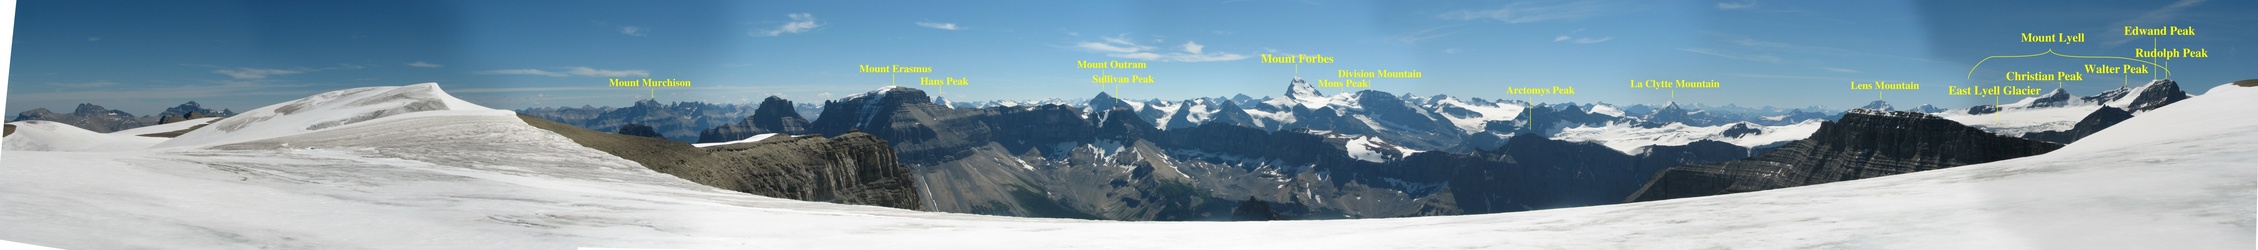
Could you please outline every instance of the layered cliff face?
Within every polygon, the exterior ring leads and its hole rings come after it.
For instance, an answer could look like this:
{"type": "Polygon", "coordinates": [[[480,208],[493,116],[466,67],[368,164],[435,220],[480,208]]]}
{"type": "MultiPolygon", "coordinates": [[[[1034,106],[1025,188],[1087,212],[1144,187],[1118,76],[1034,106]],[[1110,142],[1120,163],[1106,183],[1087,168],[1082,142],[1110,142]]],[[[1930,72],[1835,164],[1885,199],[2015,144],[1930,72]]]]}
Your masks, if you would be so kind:
{"type": "Polygon", "coordinates": [[[747,138],[756,135],[773,133],[792,134],[808,134],[813,132],[809,130],[809,121],[796,112],[793,103],[780,97],[771,96],[763,100],[754,111],[752,115],[739,122],[726,124],[701,131],[697,141],[701,143],[733,141],[747,138]]]}
{"type": "Polygon", "coordinates": [[[527,123],[564,136],[581,145],[636,162],[650,169],[709,186],[771,197],[849,204],[870,205],[919,210],[924,207],[909,169],[899,163],[884,140],[863,133],[848,133],[832,138],[816,137],[775,136],[759,141],[701,147],[668,140],[599,132],[525,115],[518,116],[527,123]]]}
{"type": "Polygon", "coordinates": [[[1938,117],[1919,113],[1857,109],[1849,112],[1839,121],[1826,123],[1811,137],[1752,158],[1715,164],[1698,164],[1673,167],[1663,171],[1625,201],[1646,201],[1756,191],[1876,177],[1995,161],[2040,154],[2060,148],[2062,144],[2000,136],[1938,117]]]}
{"type": "Polygon", "coordinates": [[[892,150],[882,139],[864,133],[849,133],[831,138],[812,136],[774,136],[764,141],[711,146],[703,148],[720,162],[717,167],[704,169],[681,169],[669,173],[704,184],[774,197],[851,204],[875,205],[909,209],[922,209],[921,201],[908,168],[898,162],[892,150]]]}

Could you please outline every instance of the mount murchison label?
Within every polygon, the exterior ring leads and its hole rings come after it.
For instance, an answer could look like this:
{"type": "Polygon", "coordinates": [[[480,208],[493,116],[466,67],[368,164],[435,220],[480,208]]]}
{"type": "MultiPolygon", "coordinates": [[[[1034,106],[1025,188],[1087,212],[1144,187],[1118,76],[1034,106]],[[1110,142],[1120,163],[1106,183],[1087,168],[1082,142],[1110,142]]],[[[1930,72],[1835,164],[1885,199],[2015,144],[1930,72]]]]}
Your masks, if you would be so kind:
{"type": "Polygon", "coordinates": [[[680,80],[669,78],[661,80],[649,78],[624,80],[615,78],[610,78],[608,82],[610,87],[692,87],[692,82],[687,80],[680,80]]]}

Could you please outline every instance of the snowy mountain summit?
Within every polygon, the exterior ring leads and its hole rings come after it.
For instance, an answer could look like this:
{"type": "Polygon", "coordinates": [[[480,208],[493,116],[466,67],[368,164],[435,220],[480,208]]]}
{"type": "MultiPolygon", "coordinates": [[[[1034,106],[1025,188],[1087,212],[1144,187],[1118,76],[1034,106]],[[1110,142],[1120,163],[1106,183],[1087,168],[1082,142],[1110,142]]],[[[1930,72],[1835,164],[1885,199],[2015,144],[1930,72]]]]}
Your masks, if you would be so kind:
{"type": "Polygon", "coordinates": [[[212,124],[206,129],[200,129],[159,144],[155,147],[169,147],[225,144],[301,134],[390,117],[426,111],[456,111],[508,115],[509,111],[492,109],[458,99],[441,90],[437,83],[422,83],[412,85],[392,87],[366,87],[327,92],[296,100],[258,108],[212,124]]]}

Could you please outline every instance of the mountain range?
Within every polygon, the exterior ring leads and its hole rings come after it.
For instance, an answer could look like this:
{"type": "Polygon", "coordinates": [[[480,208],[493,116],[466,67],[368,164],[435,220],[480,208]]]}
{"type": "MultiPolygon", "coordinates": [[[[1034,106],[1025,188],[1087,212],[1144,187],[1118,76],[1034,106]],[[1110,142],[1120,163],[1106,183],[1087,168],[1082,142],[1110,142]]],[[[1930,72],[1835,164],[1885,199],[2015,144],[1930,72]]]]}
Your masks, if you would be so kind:
{"type": "MultiPolygon", "coordinates": [[[[1739,165],[1802,162],[1779,157],[1831,152],[1873,156],[1779,170],[1811,181],[1823,176],[1860,176],[1865,178],[1761,191],[1621,204],[1467,216],[1247,223],[1144,223],[998,217],[771,198],[826,193],[820,189],[755,196],[691,179],[767,176],[824,176],[816,181],[848,180],[838,167],[893,165],[887,163],[827,165],[749,175],[679,175],[580,142],[575,136],[608,135],[455,100],[431,85],[351,89],[278,104],[225,119],[211,118],[140,128],[146,132],[204,125],[170,140],[118,132],[102,134],[51,121],[12,121],[0,175],[0,201],[12,208],[0,213],[0,233],[11,241],[66,248],[160,248],[187,245],[223,248],[354,248],[358,247],[553,248],[624,245],[681,248],[822,247],[850,241],[869,248],[999,248],[1132,245],[1165,248],[1676,248],[1692,245],[1754,245],[1829,248],[2077,248],[2126,246],[2183,249],[2246,247],[2253,199],[2250,142],[2258,139],[2258,118],[2242,115],[2258,105],[2258,81],[2212,87],[2208,94],[2150,110],[2040,155],[1883,176],[1904,163],[1978,161],[2052,144],[2016,139],[1930,114],[1853,110],[1808,136],[1753,158],[1692,165],[1739,165]],[[25,151],[23,145],[64,146],[55,142],[112,144],[48,149],[99,153],[25,151]],[[1275,235],[1358,235],[1287,241],[1248,241],[1275,235]],[[2011,147],[1944,156],[1934,148],[2011,147]]],[[[1597,143],[1512,134],[1503,147],[1458,154],[1424,151],[1385,161],[1399,168],[1356,168],[1360,164],[1381,164],[1325,149],[1337,141],[1384,149],[1372,136],[1310,133],[1213,124],[1174,129],[1138,130],[1129,109],[1054,118],[1050,113],[1013,113],[1018,120],[1073,119],[1092,124],[1089,136],[1171,148],[1152,154],[1143,146],[1122,148],[1107,163],[1133,156],[1132,169],[1120,185],[1157,196],[1087,196],[1065,188],[1023,194],[1077,200],[1126,198],[1188,216],[1213,209],[1241,219],[1306,218],[1401,209],[1315,202],[1379,198],[1399,192],[1426,194],[1416,205],[1436,214],[1544,208],[1622,191],[1585,184],[1624,178],[1606,173],[1648,164],[1566,154],[1630,155],[1597,143]],[[1360,196],[1248,195],[1221,201],[1166,199],[1167,195],[1204,191],[1172,183],[1179,170],[1204,186],[1203,167],[1162,168],[1152,157],[1178,158],[1200,147],[1211,160],[1264,153],[1276,158],[1227,161],[1327,162],[1297,176],[1326,177],[1275,182],[1213,181],[1241,185],[1313,185],[1336,181],[1360,196]],[[1372,176],[1452,176],[1440,186],[1382,186],[1372,176]],[[1555,186],[1562,190],[1520,190],[1563,195],[1533,196],[1485,186],[1555,186]],[[1583,169],[1602,170],[1565,180],[1543,176],[1545,171],[1572,172],[1583,169]],[[1388,173],[1447,170],[1448,174],[1388,173]]],[[[878,142],[851,129],[834,137],[770,134],[667,152],[741,156],[784,164],[880,161],[878,142]],[[865,152],[771,158],[782,152],[865,152]]],[[[1672,161],[1713,155],[1698,148],[1732,148],[1729,142],[1697,140],[1683,146],[1644,146],[1645,159],[1672,161]]],[[[832,189],[833,202],[874,204],[909,200],[853,191],[900,190],[881,180],[854,190],[832,189]]],[[[914,115],[1072,108],[1057,105],[939,112],[895,112],[885,120],[938,120],[914,115]]],[[[1113,165],[1066,166],[1044,163],[1041,167],[1091,167],[1056,171],[1113,172],[1113,165]]],[[[1043,133],[986,132],[1021,135],[1067,135],[1084,129],[1066,128],[1043,133]]],[[[679,148],[664,140],[617,135],[621,139],[679,148]]],[[[912,100],[910,90],[886,90],[895,100],[912,100]]],[[[1728,151],[1700,161],[1740,157],[1728,151]]],[[[1095,214],[1120,217],[1136,209],[1095,214]]],[[[796,183],[798,187],[854,186],[796,183]]],[[[915,131],[886,122],[888,130],[915,131]]]]}
{"type": "Polygon", "coordinates": [[[10,122],[35,120],[52,121],[77,127],[94,132],[105,133],[153,125],[170,123],[205,117],[222,117],[231,116],[236,113],[228,108],[217,111],[202,107],[198,102],[191,101],[168,108],[158,114],[151,116],[136,116],[120,110],[111,110],[98,105],[87,103],[79,104],[71,113],[56,113],[44,108],[36,108],[20,113],[10,120],[10,122]]]}
{"type": "MultiPolygon", "coordinates": [[[[1685,182],[1670,174],[1762,155],[1806,154],[1805,158],[1826,158],[1844,145],[1863,145],[1910,153],[1855,156],[1868,162],[1910,162],[1833,181],[1943,168],[1995,160],[1930,159],[1948,148],[1913,145],[1871,145],[1857,140],[1905,140],[1916,135],[1943,141],[1987,140],[1995,135],[1942,128],[1961,123],[1917,112],[1942,110],[1926,104],[1904,113],[1865,109],[1829,114],[1817,107],[1802,109],[1715,107],[1721,113],[1676,103],[1619,107],[1608,104],[1542,104],[1363,91],[1327,96],[1297,78],[1280,97],[1199,98],[1179,101],[1128,101],[1102,93],[1076,104],[1064,101],[956,103],[936,100],[913,88],[891,87],[822,103],[822,114],[810,121],[785,107],[799,106],[781,98],[765,98],[759,111],[735,123],[705,131],[700,141],[725,141],[748,134],[805,133],[836,136],[857,130],[887,140],[915,175],[931,210],[1002,215],[1133,220],[1221,220],[1248,197],[1273,205],[1281,217],[1299,219],[1381,217],[1504,212],[1617,203],[1635,199],[1643,190],[1685,182]],[[1870,124],[1939,124],[1927,127],[1883,126],[1870,124]],[[1855,122],[1837,123],[1844,117],[1857,117],[1855,122]],[[1845,133],[1875,136],[1836,136],[1845,133]]],[[[2175,98],[2126,101],[2094,97],[2127,105],[2150,106],[2175,98]]],[[[2138,89],[2175,89],[2167,79],[2138,89]]],[[[2008,158],[2045,152],[2037,150],[1999,156],[2008,158]]],[[[1879,100],[1869,107],[1895,109],[1879,100]]],[[[1755,190],[1794,186],[1774,185],[1746,189],[1755,190]]]]}
{"type": "MultiPolygon", "coordinates": [[[[1596,103],[1535,104],[1517,101],[1385,93],[1367,90],[1326,96],[1301,79],[1292,79],[1282,96],[1257,98],[1242,95],[1170,101],[1118,99],[1105,92],[1088,99],[1028,101],[948,102],[911,88],[891,87],[816,104],[769,97],[754,105],[641,101],[630,107],[531,108],[517,113],[593,131],[623,131],[684,143],[736,142],[759,136],[816,134],[829,138],[861,133],[882,142],[911,178],[864,180],[917,185],[914,189],[879,192],[918,197],[915,202],[862,203],[917,207],[937,211],[1023,216],[1130,220],[1227,220],[1233,208],[1250,200],[1267,204],[1283,219],[1390,217],[1503,212],[1633,202],[1656,187],[1686,186],[1685,173],[1738,171],[1733,161],[1775,154],[1806,154],[1805,158],[1830,158],[1843,145],[1860,145],[1856,136],[1818,136],[1861,129],[1839,123],[1844,117],[1912,124],[1948,120],[2007,137],[2066,143],[2097,132],[2140,111],[2108,112],[2120,107],[2153,109],[2188,97],[2167,79],[2087,97],[2073,97],[2060,90],[2012,104],[1945,110],[1926,105],[1898,113],[1932,115],[1870,115],[1895,108],[1881,100],[1852,111],[1832,113],[1821,107],[1790,109],[1669,103],[1655,106],[1596,103]],[[2013,122],[1972,123],[1979,116],[2011,116],[2013,122]],[[2088,113],[2074,116],[2028,115],[2060,113],[2088,113]]],[[[1871,173],[1902,173],[1976,163],[1983,161],[1941,161],[1889,156],[1862,156],[1870,162],[1903,161],[1920,162],[1871,173]]],[[[788,197],[836,197],[828,194],[795,196],[718,181],[699,181],[716,187],[788,197]]],[[[1871,150],[1910,150],[1929,158],[1944,149],[1884,145],[1871,150]]],[[[1692,192],[1681,197],[1795,186],[1761,185],[1727,191],[1692,192]]],[[[1923,134],[1937,131],[1894,128],[1865,134],[1923,134]]],[[[823,146],[867,153],[868,147],[823,146]]],[[[1777,164],[1795,159],[1768,159],[1777,164]]]]}

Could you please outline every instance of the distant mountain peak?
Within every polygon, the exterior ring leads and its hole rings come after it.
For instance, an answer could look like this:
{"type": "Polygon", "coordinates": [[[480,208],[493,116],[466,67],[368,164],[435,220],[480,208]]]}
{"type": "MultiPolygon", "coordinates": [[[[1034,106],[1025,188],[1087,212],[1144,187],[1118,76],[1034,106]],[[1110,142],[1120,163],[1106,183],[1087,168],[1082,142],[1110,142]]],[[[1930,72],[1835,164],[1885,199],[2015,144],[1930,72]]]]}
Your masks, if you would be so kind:
{"type": "Polygon", "coordinates": [[[1890,110],[1894,110],[1893,106],[1887,102],[1882,100],[1875,100],[1864,106],[1859,107],[1863,109],[1883,110],[1885,111],[1890,110]]]}
{"type": "Polygon", "coordinates": [[[1846,111],[1847,114],[1873,116],[1903,118],[1926,119],[1944,119],[1936,116],[1922,113],[1905,111],[1897,111],[1873,109],[1859,108],[1846,111]]]}
{"type": "Polygon", "coordinates": [[[1320,92],[1312,85],[1306,82],[1302,78],[1296,77],[1289,83],[1289,90],[1286,94],[1287,97],[1297,100],[1323,99],[1324,95],[1320,92]]]}

